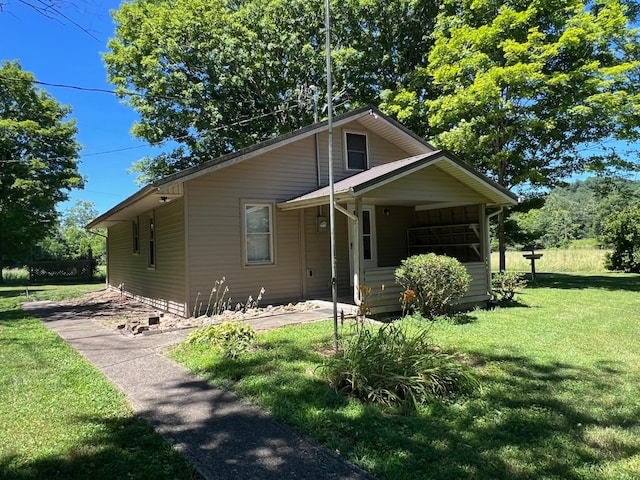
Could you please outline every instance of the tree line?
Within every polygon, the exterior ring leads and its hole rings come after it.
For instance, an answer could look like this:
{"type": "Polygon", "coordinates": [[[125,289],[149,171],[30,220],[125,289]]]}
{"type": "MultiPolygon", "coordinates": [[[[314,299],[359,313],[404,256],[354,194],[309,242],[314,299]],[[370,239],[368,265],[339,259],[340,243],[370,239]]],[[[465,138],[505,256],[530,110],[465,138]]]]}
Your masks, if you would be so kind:
{"type": "Polygon", "coordinates": [[[516,207],[509,217],[507,224],[509,244],[516,248],[529,244],[536,244],[543,248],[565,248],[582,246],[589,247],[607,247],[607,224],[618,214],[627,208],[640,206],[640,182],[621,178],[613,180],[592,177],[557,187],[544,196],[527,199],[521,207],[516,207]]]}

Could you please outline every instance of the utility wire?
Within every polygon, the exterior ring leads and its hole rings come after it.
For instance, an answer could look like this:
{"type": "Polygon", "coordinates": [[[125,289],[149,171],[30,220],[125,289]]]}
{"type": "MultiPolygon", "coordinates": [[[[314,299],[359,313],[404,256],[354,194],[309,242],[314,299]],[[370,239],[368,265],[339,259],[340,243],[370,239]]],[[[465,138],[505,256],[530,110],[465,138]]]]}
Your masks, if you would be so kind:
{"type": "MultiPolygon", "coordinates": [[[[91,153],[81,154],[80,158],[116,153],[136,149],[153,147],[161,145],[167,141],[179,142],[190,137],[190,135],[184,135],[186,136],[177,137],[172,139],[168,139],[157,142],[151,142],[147,145],[138,145],[91,153]]],[[[210,131],[217,131],[235,126],[244,125],[256,120],[288,111],[293,109],[297,106],[292,106],[287,108],[283,108],[275,110],[227,124],[218,126],[209,130],[210,131]]],[[[22,160],[10,159],[0,159],[0,163],[18,163],[22,160]]],[[[52,158],[40,159],[49,161],[62,159],[67,157],[54,157],[52,158]]]]}
{"type": "MultiPolygon", "coordinates": [[[[33,79],[16,78],[0,75],[0,80],[25,83],[29,83],[58,88],[64,88],[82,91],[98,93],[105,93],[120,96],[125,95],[142,97],[157,98],[168,100],[184,100],[184,98],[158,95],[153,95],[129,91],[120,91],[91,87],[84,87],[75,85],[46,82],[33,79]]],[[[294,104],[288,107],[275,110],[237,121],[209,129],[208,131],[217,131],[236,126],[243,126],[253,121],[286,112],[295,108],[299,108],[301,104],[294,104]]],[[[190,134],[176,138],[163,140],[158,142],[151,142],[147,145],[141,145],[126,147],[104,151],[91,153],[81,154],[80,157],[85,157],[103,155],[136,149],[154,147],[162,144],[167,141],[179,142],[190,137],[190,134]]],[[[21,160],[9,159],[0,159],[0,163],[16,163],[21,160]]],[[[64,157],[55,157],[41,160],[56,160],[66,158],[64,157]]]]}
{"type": "Polygon", "coordinates": [[[134,96],[153,99],[176,100],[184,100],[184,97],[180,97],[142,93],[126,90],[120,91],[100,88],[79,86],[75,85],[54,83],[46,82],[35,79],[13,78],[0,75],[0,80],[24,83],[29,83],[58,88],[64,88],[82,91],[98,93],[105,93],[120,96],[134,96]]]}

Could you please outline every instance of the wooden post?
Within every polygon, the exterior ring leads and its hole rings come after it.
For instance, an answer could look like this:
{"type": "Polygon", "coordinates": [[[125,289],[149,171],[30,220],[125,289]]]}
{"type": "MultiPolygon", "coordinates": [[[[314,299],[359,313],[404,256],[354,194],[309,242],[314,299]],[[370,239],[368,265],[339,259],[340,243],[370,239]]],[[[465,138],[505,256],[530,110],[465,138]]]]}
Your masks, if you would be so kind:
{"type": "Polygon", "coordinates": [[[530,260],[531,266],[531,274],[532,282],[536,282],[536,276],[535,261],[544,255],[540,253],[535,253],[535,246],[531,246],[523,248],[523,250],[530,250],[530,253],[523,254],[523,257],[530,260]]]}

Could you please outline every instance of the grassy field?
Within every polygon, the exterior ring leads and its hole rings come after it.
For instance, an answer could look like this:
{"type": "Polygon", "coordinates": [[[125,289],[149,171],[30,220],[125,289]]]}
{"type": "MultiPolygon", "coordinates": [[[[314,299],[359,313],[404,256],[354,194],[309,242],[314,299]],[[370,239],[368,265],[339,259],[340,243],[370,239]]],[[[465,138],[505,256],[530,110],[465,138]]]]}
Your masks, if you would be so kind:
{"type": "MultiPolygon", "coordinates": [[[[58,336],[45,328],[41,321],[29,317],[19,307],[19,302],[26,301],[27,289],[22,286],[2,286],[0,290],[0,479],[33,480],[48,479],[180,479],[199,478],[189,465],[143,421],[135,417],[124,396],[58,336]]],[[[95,284],[89,285],[28,287],[30,299],[53,299],[76,295],[104,287],[95,284]]]]}
{"type": "MultiPolygon", "coordinates": [[[[595,273],[606,272],[604,265],[604,261],[607,250],[591,248],[577,249],[557,249],[536,251],[536,253],[542,253],[543,257],[536,261],[536,271],[547,273],[595,273]]],[[[524,259],[523,254],[531,252],[511,251],[506,251],[506,264],[507,270],[526,272],[531,272],[530,260],[524,259]]],[[[499,267],[499,258],[497,252],[493,252],[491,258],[492,270],[497,271],[499,267]]]]}
{"type": "Polygon", "coordinates": [[[462,357],[482,383],[482,389],[469,396],[434,402],[413,415],[366,405],[337,395],[320,378],[317,368],[331,343],[331,322],[285,328],[260,335],[257,348],[236,360],[223,359],[203,346],[182,346],[172,352],[173,357],[212,382],[233,389],[382,479],[406,480],[431,479],[515,479],[543,478],[592,480],[640,478],[640,329],[637,316],[640,287],[639,275],[609,274],[584,275],[570,274],[539,274],[538,282],[516,297],[516,303],[489,311],[473,311],[463,325],[441,320],[432,324],[430,331],[434,343],[462,357]]]}

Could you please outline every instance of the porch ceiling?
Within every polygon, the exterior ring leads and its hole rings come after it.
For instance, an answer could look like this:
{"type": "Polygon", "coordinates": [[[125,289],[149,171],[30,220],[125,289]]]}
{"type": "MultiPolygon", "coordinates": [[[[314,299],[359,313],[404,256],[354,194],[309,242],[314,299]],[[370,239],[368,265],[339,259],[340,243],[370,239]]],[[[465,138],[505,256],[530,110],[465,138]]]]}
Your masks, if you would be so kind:
{"type": "MultiPolygon", "coordinates": [[[[435,151],[378,166],[339,181],[333,185],[336,203],[347,203],[361,197],[368,204],[399,205],[412,205],[421,209],[440,208],[479,203],[490,205],[517,205],[517,197],[507,190],[465,164],[446,151],[435,151]]],[[[288,210],[325,205],[329,203],[330,188],[327,186],[278,204],[279,209],[288,210]]]]}

